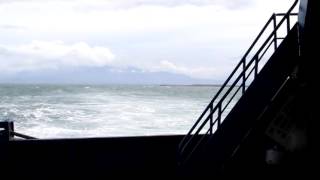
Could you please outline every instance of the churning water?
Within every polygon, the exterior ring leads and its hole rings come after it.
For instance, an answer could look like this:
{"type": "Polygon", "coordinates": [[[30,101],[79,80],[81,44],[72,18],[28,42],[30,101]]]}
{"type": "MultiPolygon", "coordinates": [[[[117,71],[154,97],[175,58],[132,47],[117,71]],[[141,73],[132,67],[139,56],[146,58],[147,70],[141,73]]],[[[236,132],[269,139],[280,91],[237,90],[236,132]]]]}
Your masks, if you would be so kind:
{"type": "Polygon", "coordinates": [[[0,121],[11,120],[15,122],[15,131],[40,138],[63,138],[86,137],[129,136],[152,135],[184,134],[188,131],[219,88],[216,86],[171,86],[149,85],[42,85],[30,84],[18,85],[2,84],[0,87],[0,121]]]}

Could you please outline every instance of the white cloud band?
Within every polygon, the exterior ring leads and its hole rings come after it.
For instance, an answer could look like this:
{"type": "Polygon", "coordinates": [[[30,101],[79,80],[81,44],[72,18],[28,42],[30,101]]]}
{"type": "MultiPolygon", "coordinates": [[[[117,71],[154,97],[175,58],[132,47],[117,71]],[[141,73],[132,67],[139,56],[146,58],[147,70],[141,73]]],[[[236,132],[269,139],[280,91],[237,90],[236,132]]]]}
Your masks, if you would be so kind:
{"type": "Polygon", "coordinates": [[[174,6],[189,5],[201,6],[210,5],[219,5],[232,8],[246,6],[252,3],[252,0],[228,0],[230,1],[222,0],[59,0],[54,1],[44,0],[2,0],[0,3],[24,3],[37,2],[41,3],[54,2],[77,3],[96,5],[107,5],[112,7],[113,8],[128,8],[135,7],[143,5],[162,6],[166,6],[170,7],[174,6]]]}
{"type": "Polygon", "coordinates": [[[213,77],[218,78],[224,77],[227,72],[228,72],[229,68],[216,66],[216,68],[214,67],[193,67],[179,66],[172,62],[165,60],[160,62],[160,66],[156,69],[159,71],[165,71],[173,73],[186,75],[193,78],[208,79],[212,79],[213,77]]]}
{"type": "Polygon", "coordinates": [[[63,67],[73,67],[90,66],[94,66],[99,67],[108,65],[113,62],[115,56],[108,48],[104,47],[96,46],[92,47],[87,44],[83,42],[72,44],[66,44],[61,41],[32,41],[32,43],[13,46],[5,45],[0,45],[0,71],[5,72],[16,72],[26,70],[51,69],[55,69],[63,67]]]}

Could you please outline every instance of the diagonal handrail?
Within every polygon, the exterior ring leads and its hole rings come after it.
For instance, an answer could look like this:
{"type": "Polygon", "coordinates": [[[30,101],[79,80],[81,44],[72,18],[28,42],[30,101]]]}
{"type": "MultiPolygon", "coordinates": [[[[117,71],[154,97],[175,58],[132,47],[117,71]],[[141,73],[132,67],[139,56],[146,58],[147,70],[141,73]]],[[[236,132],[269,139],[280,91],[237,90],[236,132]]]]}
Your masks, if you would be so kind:
{"type": "Polygon", "coordinates": [[[288,11],[285,13],[272,14],[272,15],[269,19],[253,42],[248,49],[240,61],[231,73],[218,91],[213,98],[206,107],[195,123],[189,131],[180,142],[179,147],[180,159],[182,163],[189,159],[193,153],[204,140],[208,136],[203,136],[199,139],[194,137],[200,134],[201,131],[203,131],[205,126],[209,126],[209,128],[205,131],[205,135],[213,135],[213,127],[219,128],[222,121],[223,121],[222,116],[225,111],[231,102],[235,97],[238,93],[241,88],[242,90],[242,96],[246,90],[246,83],[251,84],[247,81],[250,79],[252,73],[254,72],[253,81],[259,72],[259,63],[273,43],[274,45],[274,50],[276,50],[278,46],[278,40],[285,39],[277,37],[277,32],[282,25],[286,19],[287,33],[290,31],[290,16],[297,16],[297,13],[292,13],[292,11],[295,7],[299,0],[295,0],[295,1],[288,11]],[[253,49],[266,31],[266,30],[270,25],[274,26],[272,31],[261,46],[254,54],[254,55],[247,64],[246,60],[253,49]],[[276,16],[283,16],[277,24],[276,16]],[[234,89],[235,91],[227,101],[227,98],[234,89]],[[222,103],[226,103],[224,107],[222,103]],[[215,113],[217,117],[214,119],[215,113]],[[240,74],[235,74],[238,72],[240,74]],[[240,81],[242,78],[242,82],[240,81]],[[232,84],[229,86],[227,85],[232,84]]]}

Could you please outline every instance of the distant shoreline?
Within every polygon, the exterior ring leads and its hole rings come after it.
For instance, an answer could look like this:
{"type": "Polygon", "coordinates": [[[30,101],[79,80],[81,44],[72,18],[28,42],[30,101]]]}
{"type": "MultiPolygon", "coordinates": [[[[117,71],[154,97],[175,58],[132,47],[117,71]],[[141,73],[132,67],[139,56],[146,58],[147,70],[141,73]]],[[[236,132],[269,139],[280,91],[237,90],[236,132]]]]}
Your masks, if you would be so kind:
{"type": "MultiPolygon", "coordinates": [[[[84,86],[109,86],[107,85],[116,86],[131,86],[131,85],[135,86],[139,85],[146,86],[161,86],[182,87],[220,87],[223,85],[221,84],[106,84],[82,83],[28,83],[30,82],[22,83],[4,83],[0,82],[0,86],[17,85],[29,86],[27,85],[35,86],[33,85],[40,86],[63,86],[67,85],[84,86]]],[[[231,85],[227,85],[225,86],[229,86],[231,85]]]]}
{"type": "Polygon", "coordinates": [[[220,87],[223,85],[215,84],[188,84],[190,85],[186,84],[185,85],[173,84],[160,84],[160,86],[186,86],[201,87],[220,87]]]}
{"type": "MultiPolygon", "coordinates": [[[[175,84],[161,84],[158,86],[174,86],[179,87],[177,86],[186,87],[220,87],[223,85],[221,84],[192,84],[188,85],[188,84],[185,85],[181,84],[183,85],[175,84]]],[[[226,85],[226,87],[230,87],[232,85],[226,85]]],[[[235,85],[235,87],[239,87],[239,85],[235,85]]],[[[248,87],[247,85],[246,87],[248,87]]]]}

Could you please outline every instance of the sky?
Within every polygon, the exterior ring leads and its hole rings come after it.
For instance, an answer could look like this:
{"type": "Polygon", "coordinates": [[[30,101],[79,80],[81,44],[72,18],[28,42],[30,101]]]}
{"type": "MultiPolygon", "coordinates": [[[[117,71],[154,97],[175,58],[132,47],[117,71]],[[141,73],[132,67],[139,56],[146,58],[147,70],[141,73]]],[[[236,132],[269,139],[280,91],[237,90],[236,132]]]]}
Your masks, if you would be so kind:
{"type": "Polygon", "coordinates": [[[118,77],[120,83],[150,83],[154,82],[158,83],[210,83],[223,81],[248,48],[262,27],[273,12],[286,12],[294,0],[152,0],[0,0],[0,82],[58,82],[69,78],[74,82],[75,76],[84,78],[83,83],[95,82],[97,78],[104,78],[106,83],[114,77],[118,77]],[[144,81],[145,77],[149,81],[144,81]]]}

